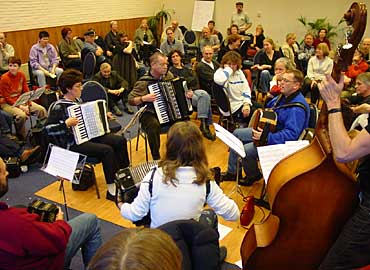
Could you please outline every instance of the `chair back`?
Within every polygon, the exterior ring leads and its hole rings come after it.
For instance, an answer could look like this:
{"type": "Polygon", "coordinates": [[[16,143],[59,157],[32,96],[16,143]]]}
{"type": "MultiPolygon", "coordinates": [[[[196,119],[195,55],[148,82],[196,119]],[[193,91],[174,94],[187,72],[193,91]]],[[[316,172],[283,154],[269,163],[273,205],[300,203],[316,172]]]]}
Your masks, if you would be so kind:
{"type": "Polygon", "coordinates": [[[311,103],[309,104],[310,112],[309,120],[308,124],[308,128],[316,128],[316,126],[319,114],[319,110],[316,104],[311,103]]]}
{"type": "Polygon", "coordinates": [[[223,44],[221,43],[225,40],[223,40],[223,36],[221,32],[219,32],[218,31],[217,36],[219,40],[220,44],[223,44]]]}
{"type": "Polygon", "coordinates": [[[217,84],[218,83],[213,82],[212,93],[213,91],[213,96],[216,102],[218,108],[220,112],[223,116],[230,116],[231,114],[230,103],[228,98],[222,86],[217,84]]]}
{"type": "Polygon", "coordinates": [[[83,102],[85,102],[94,101],[100,99],[104,100],[108,102],[107,95],[107,94],[104,88],[99,82],[93,81],[88,81],[83,84],[83,90],[82,88],[81,98],[83,102]]]}
{"type": "Polygon", "coordinates": [[[90,52],[85,55],[83,62],[83,74],[84,80],[91,80],[94,75],[95,71],[96,63],[96,58],[94,54],[95,53],[90,52]]]}

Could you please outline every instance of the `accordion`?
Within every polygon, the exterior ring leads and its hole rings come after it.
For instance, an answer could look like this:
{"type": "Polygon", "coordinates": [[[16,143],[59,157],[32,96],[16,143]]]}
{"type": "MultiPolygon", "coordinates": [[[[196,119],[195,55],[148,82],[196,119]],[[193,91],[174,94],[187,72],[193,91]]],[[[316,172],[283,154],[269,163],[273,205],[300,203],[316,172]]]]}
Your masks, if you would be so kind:
{"type": "Polygon", "coordinates": [[[40,217],[40,221],[45,222],[52,223],[54,222],[59,211],[58,207],[56,205],[49,203],[43,202],[37,199],[31,202],[27,208],[27,212],[32,213],[38,214],[40,217]]]}
{"type": "Polygon", "coordinates": [[[185,80],[178,78],[171,81],[159,82],[152,84],[148,86],[149,93],[156,94],[157,99],[153,103],[158,119],[160,124],[164,124],[173,122],[181,120],[187,120],[192,112],[191,101],[186,97],[186,93],[188,90],[185,80]]]}
{"type": "Polygon", "coordinates": [[[93,138],[98,137],[110,132],[107,116],[107,105],[105,100],[95,100],[97,101],[86,102],[88,103],[79,104],[68,107],[68,113],[70,117],[76,117],[79,121],[77,125],[72,127],[72,129],[76,143],[77,144],[81,144],[93,138]]]}

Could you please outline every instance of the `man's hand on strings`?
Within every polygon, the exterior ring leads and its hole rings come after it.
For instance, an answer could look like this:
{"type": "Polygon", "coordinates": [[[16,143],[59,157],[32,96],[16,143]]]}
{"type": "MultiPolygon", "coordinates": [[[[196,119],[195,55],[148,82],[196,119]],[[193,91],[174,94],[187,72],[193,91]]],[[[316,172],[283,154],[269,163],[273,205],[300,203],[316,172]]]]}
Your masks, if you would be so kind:
{"type": "Polygon", "coordinates": [[[257,130],[255,129],[252,130],[252,136],[253,140],[255,140],[259,141],[262,134],[263,129],[259,127],[257,127],[257,130]]]}

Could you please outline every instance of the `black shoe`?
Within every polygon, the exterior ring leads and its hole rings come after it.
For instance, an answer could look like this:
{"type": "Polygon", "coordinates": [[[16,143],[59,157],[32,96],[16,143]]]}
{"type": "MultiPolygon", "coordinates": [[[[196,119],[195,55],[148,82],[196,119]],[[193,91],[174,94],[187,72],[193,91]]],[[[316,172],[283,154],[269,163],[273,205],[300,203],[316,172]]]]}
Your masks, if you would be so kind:
{"type": "Polygon", "coordinates": [[[113,106],[112,109],[112,113],[116,115],[117,116],[123,116],[123,114],[119,108],[117,107],[119,106],[113,106]]]}
{"type": "Polygon", "coordinates": [[[221,263],[224,262],[227,256],[227,248],[224,246],[220,246],[219,249],[219,260],[221,263]]]}
{"type": "Polygon", "coordinates": [[[247,176],[243,178],[239,179],[239,184],[242,186],[251,186],[255,183],[254,182],[258,181],[263,177],[261,173],[256,174],[258,175],[252,176],[247,176]]]}
{"type": "MultiPolygon", "coordinates": [[[[225,173],[221,173],[221,181],[236,181],[236,174],[231,173],[227,172],[223,172],[225,173]]],[[[239,182],[242,177],[241,171],[239,174],[239,182]]]]}
{"type": "Polygon", "coordinates": [[[216,140],[216,136],[210,132],[209,127],[207,123],[206,124],[206,119],[202,118],[201,121],[200,129],[204,137],[212,141],[215,141],[216,140]]]}
{"type": "Polygon", "coordinates": [[[106,194],[106,199],[111,201],[115,202],[115,195],[112,195],[108,190],[106,194]]]}

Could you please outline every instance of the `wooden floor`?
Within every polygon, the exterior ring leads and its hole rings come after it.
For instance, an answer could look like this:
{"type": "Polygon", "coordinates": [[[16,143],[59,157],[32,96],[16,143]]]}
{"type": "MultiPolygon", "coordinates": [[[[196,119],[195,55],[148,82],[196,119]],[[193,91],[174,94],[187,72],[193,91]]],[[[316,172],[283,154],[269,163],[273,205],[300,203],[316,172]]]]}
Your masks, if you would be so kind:
{"type": "MultiPolygon", "coordinates": [[[[66,182],[65,189],[68,206],[83,212],[95,213],[100,218],[118,225],[126,227],[135,227],[130,221],[123,219],[114,203],[105,199],[106,187],[101,164],[97,164],[96,169],[97,181],[101,195],[101,199],[97,199],[94,187],[86,191],[73,191],[70,184],[66,182]]],[[[235,222],[229,222],[219,218],[220,223],[233,229],[219,244],[226,246],[228,250],[227,261],[233,263],[240,261],[240,245],[243,239],[246,229],[240,226],[239,221],[235,222]]],[[[211,167],[220,166],[223,172],[227,168],[228,148],[218,139],[214,142],[204,139],[210,166],[211,167]]],[[[63,196],[59,189],[59,182],[56,182],[35,193],[40,196],[59,203],[63,203],[63,196]]],[[[242,196],[235,192],[235,182],[222,182],[221,186],[224,192],[237,203],[241,210],[244,204],[242,196]]],[[[144,139],[139,139],[139,148],[137,152],[135,151],[136,141],[136,137],[132,141],[132,163],[135,165],[145,161],[144,139]]],[[[244,196],[253,195],[259,196],[262,186],[262,181],[256,183],[251,187],[241,187],[244,196]]],[[[163,151],[167,135],[161,135],[161,151],[163,151]]],[[[261,219],[259,213],[256,213],[256,219],[261,219]]],[[[149,149],[149,157],[151,157],[149,149]]]]}

